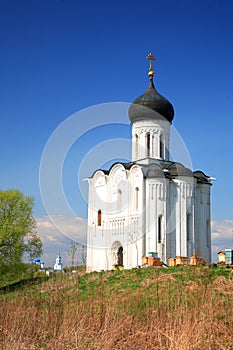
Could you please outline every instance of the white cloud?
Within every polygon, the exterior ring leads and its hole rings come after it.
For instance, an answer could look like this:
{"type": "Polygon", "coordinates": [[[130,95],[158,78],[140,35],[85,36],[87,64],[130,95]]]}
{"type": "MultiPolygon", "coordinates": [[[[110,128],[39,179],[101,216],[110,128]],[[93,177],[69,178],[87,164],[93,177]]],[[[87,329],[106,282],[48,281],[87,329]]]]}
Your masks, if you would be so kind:
{"type": "Polygon", "coordinates": [[[212,221],[211,225],[212,237],[212,260],[217,263],[217,253],[222,250],[224,250],[227,248],[233,249],[233,220],[225,220],[221,221],[212,221]]]}
{"type": "Polygon", "coordinates": [[[37,226],[37,232],[39,233],[43,243],[43,248],[44,252],[41,258],[45,263],[46,266],[53,266],[56,258],[57,254],[60,253],[62,257],[63,265],[70,265],[70,260],[67,251],[70,247],[70,243],[73,241],[82,245],[86,246],[87,219],[78,217],[72,218],[61,216],[41,216],[35,218],[37,226]]]}

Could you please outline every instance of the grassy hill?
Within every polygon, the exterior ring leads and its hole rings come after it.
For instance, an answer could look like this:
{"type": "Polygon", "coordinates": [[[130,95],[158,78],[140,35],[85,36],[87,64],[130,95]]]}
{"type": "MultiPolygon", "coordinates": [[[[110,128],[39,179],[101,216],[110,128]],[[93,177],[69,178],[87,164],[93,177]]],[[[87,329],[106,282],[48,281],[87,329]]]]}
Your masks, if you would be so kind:
{"type": "Polygon", "coordinates": [[[230,269],[221,268],[205,269],[207,268],[177,267],[173,268],[148,268],[119,271],[112,271],[97,273],[68,275],[58,274],[46,281],[42,280],[38,283],[23,284],[13,290],[0,291],[0,349],[6,350],[27,349],[48,349],[53,350],[68,349],[136,349],[164,349],[174,350],[233,349],[233,274],[230,269]]]}

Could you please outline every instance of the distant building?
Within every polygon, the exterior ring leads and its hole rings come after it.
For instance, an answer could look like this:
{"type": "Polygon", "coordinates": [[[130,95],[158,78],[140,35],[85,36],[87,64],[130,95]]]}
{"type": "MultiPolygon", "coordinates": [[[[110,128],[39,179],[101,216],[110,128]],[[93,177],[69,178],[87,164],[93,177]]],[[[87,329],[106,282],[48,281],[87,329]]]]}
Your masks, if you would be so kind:
{"type": "Polygon", "coordinates": [[[225,249],[226,263],[228,265],[232,265],[233,263],[233,250],[231,249],[225,249]]]}
{"type": "Polygon", "coordinates": [[[218,263],[221,264],[232,265],[233,263],[233,250],[231,249],[225,249],[225,252],[221,251],[217,253],[218,255],[218,263]]]}
{"type": "Polygon", "coordinates": [[[54,271],[62,271],[62,259],[60,253],[57,255],[56,261],[54,265],[54,271]]]}
{"type": "Polygon", "coordinates": [[[40,270],[44,270],[45,268],[45,263],[44,262],[39,259],[41,258],[36,258],[31,262],[30,263],[30,264],[35,265],[36,265],[40,266],[40,270]]]}
{"type": "MultiPolygon", "coordinates": [[[[200,171],[192,171],[180,163],[170,160],[170,129],[174,116],[174,110],[172,104],[157,91],[154,85],[153,78],[154,74],[152,64],[153,57],[151,53],[148,57],[150,61],[149,75],[150,81],[148,89],[136,99],[129,109],[129,117],[132,127],[132,161],[128,163],[116,162],[108,171],[99,169],[88,179],[89,185],[88,220],[87,249],[87,271],[112,269],[113,265],[122,265],[126,268],[132,268],[141,265],[141,258],[151,252],[156,252],[163,262],[168,263],[169,258],[179,256],[189,258],[197,254],[205,259],[208,265],[211,261],[210,203],[210,196],[211,178],[200,171]]],[[[192,128],[192,121],[187,116],[187,122],[192,128]]]]}
{"type": "Polygon", "coordinates": [[[224,265],[226,262],[226,254],[222,251],[221,251],[217,253],[218,257],[218,263],[221,264],[223,263],[224,265]]]}
{"type": "Polygon", "coordinates": [[[41,265],[41,263],[40,258],[35,258],[33,262],[32,263],[32,264],[41,265]]]}

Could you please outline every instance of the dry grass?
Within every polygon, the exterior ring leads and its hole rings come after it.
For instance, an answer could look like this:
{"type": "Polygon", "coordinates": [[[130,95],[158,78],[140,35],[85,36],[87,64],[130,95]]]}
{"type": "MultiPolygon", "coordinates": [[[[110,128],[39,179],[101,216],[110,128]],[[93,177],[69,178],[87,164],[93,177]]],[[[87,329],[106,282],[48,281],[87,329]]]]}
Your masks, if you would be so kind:
{"type": "Polygon", "coordinates": [[[230,273],[228,277],[220,276],[213,278],[206,270],[201,269],[191,273],[177,270],[173,273],[168,273],[158,269],[153,269],[148,272],[129,271],[121,272],[110,272],[79,277],[75,276],[53,280],[28,288],[2,295],[0,309],[0,346],[2,350],[31,349],[48,349],[53,350],[68,349],[123,350],[128,349],[201,350],[205,349],[214,350],[228,350],[233,349],[233,281],[230,273]]]}

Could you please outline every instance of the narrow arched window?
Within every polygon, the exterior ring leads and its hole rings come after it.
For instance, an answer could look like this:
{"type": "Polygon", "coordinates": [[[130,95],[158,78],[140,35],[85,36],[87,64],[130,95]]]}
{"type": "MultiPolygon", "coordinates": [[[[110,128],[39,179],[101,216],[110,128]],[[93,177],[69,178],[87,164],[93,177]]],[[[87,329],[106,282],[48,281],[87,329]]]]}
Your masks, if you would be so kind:
{"type": "Polygon", "coordinates": [[[98,226],[101,226],[102,224],[102,211],[100,210],[98,210],[98,226]]]}
{"type": "Polygon", "coordinates": [[[159,142],[160,158],[162,158],[163,160],[164,156],[164,147],[163,136],[161,133],[160,137],[159,142]]]}
{"type": "Polygon", "coordinates": [[[138,211],[139,201],[139,189],[137,186],[135,189],[135,211],[138,211]]]}
{"type": "Polygon", "coordinates": [[[192,235],[191,233],[192,231],[192,227],[191,214],[189,213],[188,212],[186,221],[187,231],[187,241],[193,240],[191,239],[192,235]]]}
{"type": "Polygon", "coordinates": [[[138,138],[139,140],[137,133],[135,136],[135,141],[136,145],[135,150],[136,150],[135,155],[137,161],[138,158],[138,140],[139,142],[138,138]]]}
{"type": "Polygon", "coordinates": [[[149,132],[146,136],[146,142],[147,156],[148,158],[150,155],[150,134],[149,132]]]}
{"type": "Polygon", "coordinates": [[[207,247],[211,247],[211,243],[210,230],[210,222],[208,219],[206,222],[206,227],[207,241],[207,247]]]}
{"type": "Polygon", "coordinates": [[[158,243],[161,243],[162,237],[162,216],[159,216],[158,219],[158,243]]]}

